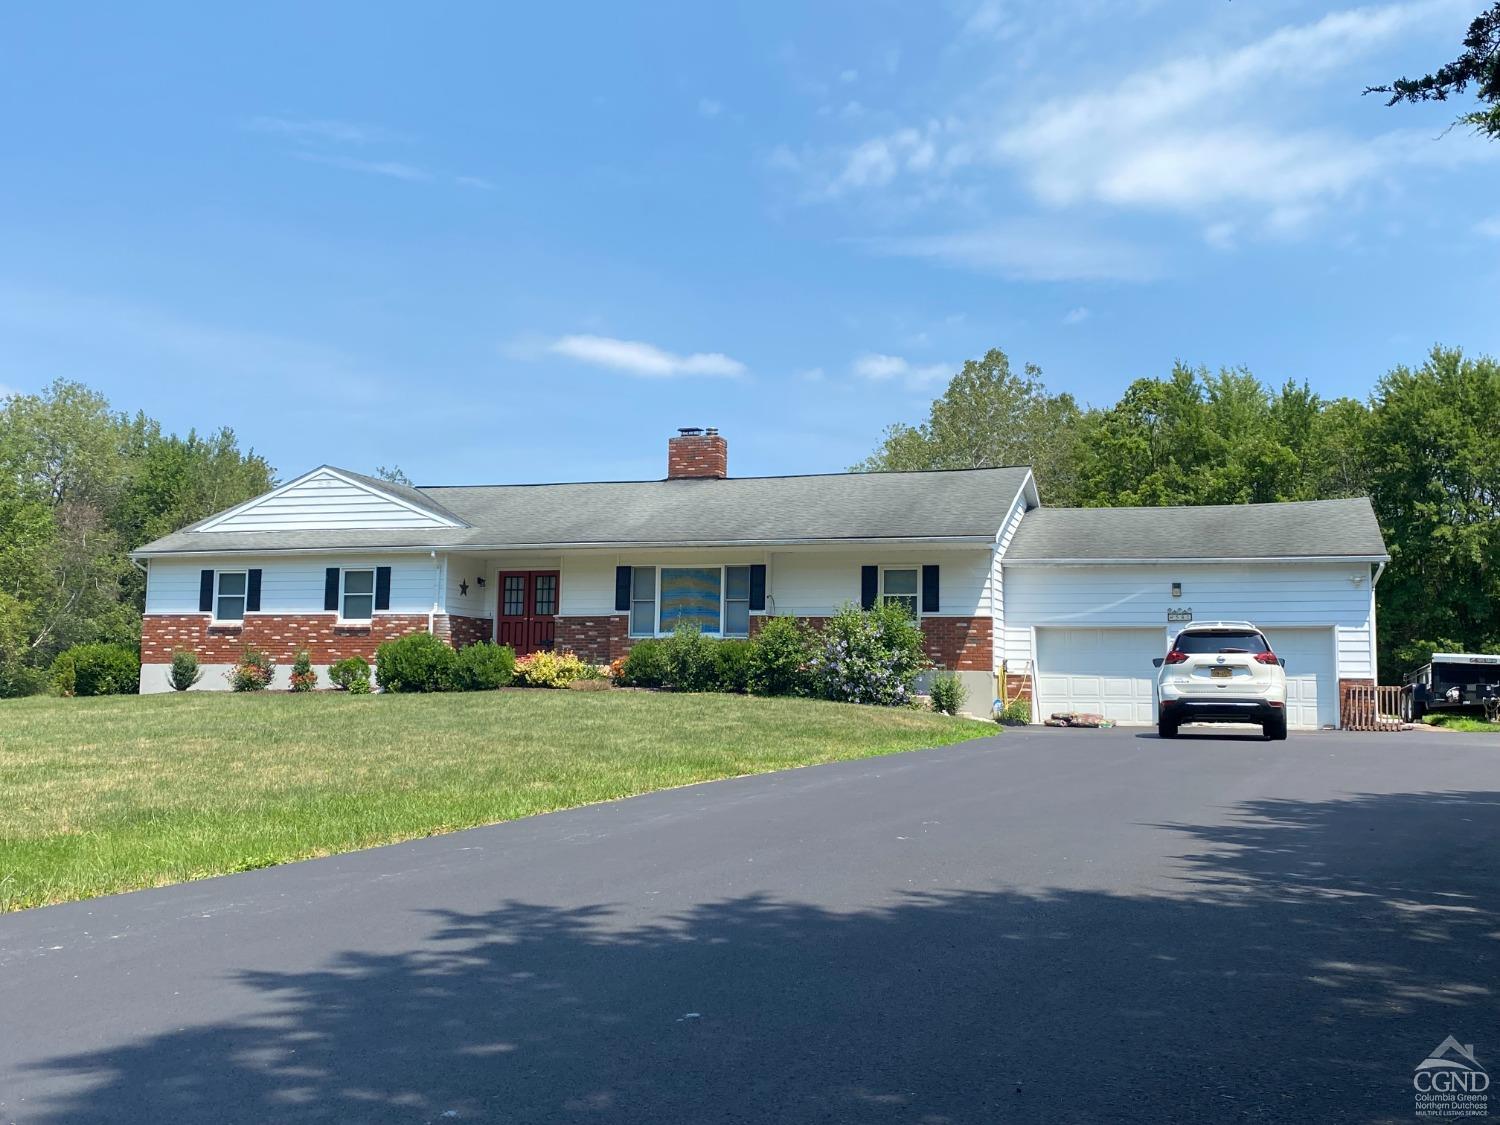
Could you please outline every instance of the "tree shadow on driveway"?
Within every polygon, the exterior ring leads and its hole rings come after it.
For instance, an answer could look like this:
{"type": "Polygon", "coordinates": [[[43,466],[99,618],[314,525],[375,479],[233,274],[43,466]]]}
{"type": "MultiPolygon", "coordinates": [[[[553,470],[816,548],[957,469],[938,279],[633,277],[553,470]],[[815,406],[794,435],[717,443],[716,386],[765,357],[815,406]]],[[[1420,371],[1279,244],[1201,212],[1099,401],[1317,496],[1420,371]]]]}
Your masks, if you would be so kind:
{"type": "Polygon", "coordinates": [[[184,1029],[41,1065],[50,1075],[77,1077],[79,1087],[20,1120],[84,1122],[451,1121],[557,1122],[845,1121],[856,1122],[1410,1120],[1412,1068],[1449,1033],[1496,1055],[1497,878],[1493,848],[1500,835],[1500,792],[1384,794],[1327,802],[1264,801],[1240,806],[1222,825],[1154,825],[1188,839],[1177,889],[1128,895],[1072,890],[997,890],[897,895],[884,907],[846,912],[754,895],[709,902],[645,928],[619,929],[605,905],[576,910],[508,901],[483,914],[437,913],[426,943],[399,956],[346,952],[316,973],[249,972],[235,980],[274,1001],[264,1017],[184,1029]]]}

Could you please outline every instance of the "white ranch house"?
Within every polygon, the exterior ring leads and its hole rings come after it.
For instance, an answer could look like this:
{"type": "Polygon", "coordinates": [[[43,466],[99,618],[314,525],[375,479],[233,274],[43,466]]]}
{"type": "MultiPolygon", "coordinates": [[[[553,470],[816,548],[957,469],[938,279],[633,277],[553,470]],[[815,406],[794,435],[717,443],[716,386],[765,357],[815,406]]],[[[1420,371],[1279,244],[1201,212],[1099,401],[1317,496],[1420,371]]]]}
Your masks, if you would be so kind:
{"type": "Polygon", "coordinates": [[[371,658],[379,641],[421,630],[460,646],[484,639],[511,644],[520,652],[557,646],[601,664],[626,653],[633,642],[687,623],[721,636],[752,635],[768,615],[824,618],[847,602],[901,601],[918,616],[931,660],[962,675],[975,708],[1001,691],[1034,699],[1034,718],[1065,710],[1092,711],[1126,724],[1155,722],[1153,660],[1187,620],[1247,619],[1262,627],[1287,667],[1289,724],[1303,728],[1338,725],[1342,684],[1376,681],[1374,586],[1388,557],[1368,499],[1184,508],[1068,509],[1042,508],[1029,468],[729,478],[724,436],[712,431],[684,430],[669,441],[667,478],[655,481],[410,488],[327,466],[132,552],[147,569],[141,691],[164,692],[173,651],[190,648],[207,669],[198,689],[227,688],[223,674],[247,645],[270,652],[283,682],[296,652],[307,650],[320,670],[348,654],[371,658]]]}

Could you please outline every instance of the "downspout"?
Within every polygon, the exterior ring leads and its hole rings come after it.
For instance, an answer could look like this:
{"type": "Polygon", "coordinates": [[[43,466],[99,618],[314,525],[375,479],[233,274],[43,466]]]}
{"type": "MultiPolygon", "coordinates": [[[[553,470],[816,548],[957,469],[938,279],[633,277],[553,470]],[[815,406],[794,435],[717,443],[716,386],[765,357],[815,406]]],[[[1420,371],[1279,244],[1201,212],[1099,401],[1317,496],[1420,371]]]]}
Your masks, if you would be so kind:
{"type": "Polygon", "coordinates": [[[1379,685],[1377,631],[1377,613],[1375,589],[1386,566],[1386,561],[1378,563],[1371,581],[1370,608],[1370,637],[1371,679],[1374,684],[1379,685]]]}
{"type": "Polygon", "coordinates": [[[441,570],[437,560],[437,555],[435,549],[429,553],[434,565],[434,578],[433,603],[429,610],[427,626],[429,635],[434,634],[435,624],[435,618],[441,594],[441,570]]]}

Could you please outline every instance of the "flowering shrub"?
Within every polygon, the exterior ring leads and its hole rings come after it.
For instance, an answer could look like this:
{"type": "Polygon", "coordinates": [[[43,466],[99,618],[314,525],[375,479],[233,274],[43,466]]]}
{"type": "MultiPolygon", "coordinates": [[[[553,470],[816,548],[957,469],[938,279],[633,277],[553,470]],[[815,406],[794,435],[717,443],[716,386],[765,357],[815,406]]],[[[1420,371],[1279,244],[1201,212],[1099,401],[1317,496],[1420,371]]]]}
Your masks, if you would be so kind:
{"type": "Polygon", "coordinates": [[[292,692],[308,692],[313,690],[317,683],[317,673],[312,669],[309,655],[305,650],[298,653],[294,663],[290,678],[292,692]]]}
{"type": "Polygon", "coordinates": [[[824,698],[840,701],[894,706],[910,704],[915,678],[930,665],[922,650],[922,632],[908,612],[899,605],[885,604],[866,611],[848,604],[826,623],[810,663],[811,676],[824,698]]]}
{"type": "Polygon", "coordinates": [[[333,663],[329,668],[329,679],[335,687],[353,694],[370,694],[370,665],[361,657],[356,655],[333,663]]]}
{"type": "Polygon", "coordinates": [[[515,666],[516,682],[526,686],[553,688],[565,688],[574,681],[587,677],[592,669],[574,653],[558,653],[541,649],[517,660],[515,666]]]}
{"type": "Polygon", "coordinates": [[[246,648],[241,655],[238,664],[224,674],[235,692],[261,691],[268,687],[273,680],[276,666],[270,655],[253,648],[246,648]]]}
{"type": "Polygon", "coordinates": [[[617,685],[622,685],[626,683],[626,673],[627,657],[617,657],[608,664],[608,678],[617,685]]]}

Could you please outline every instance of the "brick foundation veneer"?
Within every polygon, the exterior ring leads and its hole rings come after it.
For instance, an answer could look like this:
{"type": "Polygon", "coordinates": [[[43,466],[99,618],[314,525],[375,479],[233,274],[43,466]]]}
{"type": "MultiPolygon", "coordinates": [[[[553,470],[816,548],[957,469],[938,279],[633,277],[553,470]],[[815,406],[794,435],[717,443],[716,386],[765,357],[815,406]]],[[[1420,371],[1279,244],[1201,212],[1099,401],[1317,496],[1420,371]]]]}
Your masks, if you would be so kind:
{"type": "Polygon", "coordinates": [[[1374,681],[1368,678],[1350,679],[1341,678],[1338,682],[1339,689],[1338,702],[1338,725],[1342,730],[1346,717],[1349,713],[1349,707],[1347,702],[1348,690],[1351,686],[1360,685],[1368,687],[1373,685],[1374,681]]]}
{"type": "Polygon", "coordinates": [[[1019,674],[1007,673],[1005,677],[1005,684],[1006,698],[1011,700],[1020,699],[1030,702],[1032,698],[1032,684],[1030,676],[1019,674]]]}
{"type": "Polygon", "coordinates": [[[558,616],[555,620],[555,647],[560,652],[573,652],[586,662],[602,665],[627,654],[632,642],[628,635],[628,616],[624,614],[581,617],[558,616]]]}
{"type": "Polygon", "coordinates": [[[492,618],[480,618],[461,615],[435,615],[433,633],[457,649],[481,642],[491,642],[494,637],[494,627],[492,618]]]}
{"type": "Polygon", "coordinates": [[[179,649],[195,652],[201,663],[236,663],[247,646],[268,653],[277,663],[289,663],[302,651],[307,651],[313,664],[328,664],[357,654],[371,661],[380,642],[428,630],[427,615],[377,614],[369,626],[340,625],[333,614],[251,614],[246,617],[241,627],[210,627],[210,617],[202,614],[147,614],[142,621],[141,659],[143,664],[170,664],[173,652],[179,649]]]}
{"type": "Polygon", "coordinates": [[[993,622],[991,618],[928,617],[922,620],[921,624],[925,639],[924,650],[927,656],[935,664],[950,670],[963,671],[991,672],[993,668],[992,639],[993,622]]]}

